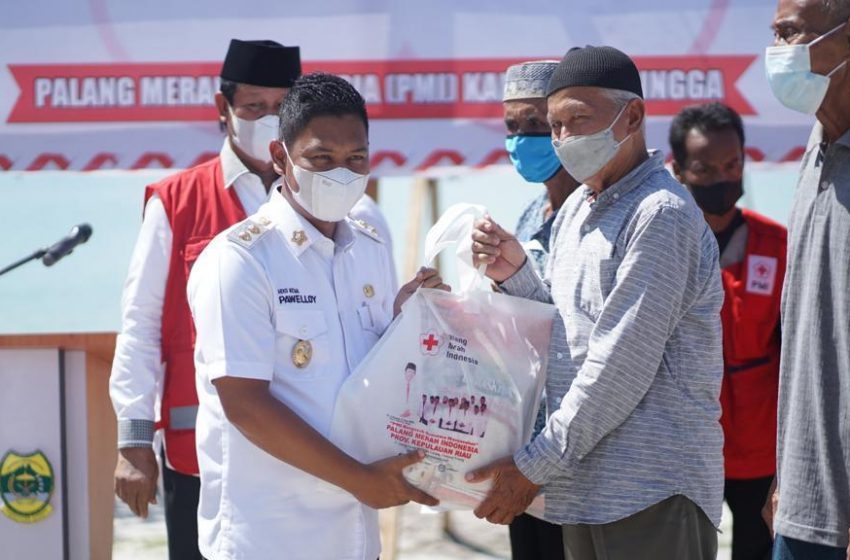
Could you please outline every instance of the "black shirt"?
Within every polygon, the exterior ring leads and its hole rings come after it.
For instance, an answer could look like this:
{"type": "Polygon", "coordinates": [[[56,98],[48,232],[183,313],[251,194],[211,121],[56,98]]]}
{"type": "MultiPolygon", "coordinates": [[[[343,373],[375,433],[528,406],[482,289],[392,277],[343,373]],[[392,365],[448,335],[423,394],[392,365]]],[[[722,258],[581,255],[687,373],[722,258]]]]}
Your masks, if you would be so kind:
{"type": "Polygon", "coordinates": [[[736,209],[736,214],[732,221],[725,229],[719,232],[715,232],[716,241],[717,241],[719,249],[719,253],[721,256],[735,232],[738,228],[745,224],[745,221],[742,213],[740,209],[736,209]]]}

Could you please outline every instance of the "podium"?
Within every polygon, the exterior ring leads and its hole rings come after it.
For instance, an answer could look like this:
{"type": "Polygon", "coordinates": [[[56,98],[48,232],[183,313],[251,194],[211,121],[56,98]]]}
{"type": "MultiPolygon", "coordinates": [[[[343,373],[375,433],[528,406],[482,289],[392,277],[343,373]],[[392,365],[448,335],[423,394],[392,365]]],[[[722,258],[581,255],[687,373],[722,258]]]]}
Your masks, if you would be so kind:
{"type": "Polygon", "coordinates": [[[116,336],[112,333],[0,335],[0,551],[3,558],[29,558],[65,560],[108,560],[112,557],[113,515],[113,473],[116,460],[116,423],[108,393],[108,383],[116,336]]]}

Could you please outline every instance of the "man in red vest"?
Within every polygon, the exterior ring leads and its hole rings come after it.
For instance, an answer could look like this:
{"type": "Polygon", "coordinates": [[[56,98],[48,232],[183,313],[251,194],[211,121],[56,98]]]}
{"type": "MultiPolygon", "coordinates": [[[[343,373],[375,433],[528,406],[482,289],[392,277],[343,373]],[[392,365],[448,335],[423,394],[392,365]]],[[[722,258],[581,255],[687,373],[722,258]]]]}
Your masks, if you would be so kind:
{"type": "Polygon", "coordinates": [[[198,464],[195,448],[195,417],[198,405],[193,362],[193,329],[186,296],[186,284],[190,268],[208,242],[221,231],[251,215],[268,199],[268,191],[279,178],[273,167],[268,145],[278,137],[278,110],[290,87],[302,72],[299,47],[286,47],[272,41],[242,41],[234,39],[230,44],[221,72],[220,92],[215,95],[221,127],[228,134],[218,157],[147,187],[144,218],[123,292],[122,331],[118,338],[109,391],[118,420],[119,457],[115,473],[116,492],[137,516],[147,517],[149,503],[155,503],[159,470],[153,443],[154,431],[163,429],[163,478],[165,515],[170,559],[198,559],[197,511],[199,494],[198,464]]]}
{"type": "Polygon", "coordinates": [[[744,133],[741,117],[730,108],[718,102],[684,109],[673,120],[670,132],[674,175],[690,190],[718,241],[725,299],[721,314],[723,329],[724,375],[721,393],[722,414],[721,421],[724,431],[725,486],[724,497],[733,514],[733,560],[761,560],[771,557],[772,538],[760,514],[775,472],[776,427],[780,346],[780,295],[786,267],[786,228],[757,213],[734,206],[743,193],[744,133]]]}

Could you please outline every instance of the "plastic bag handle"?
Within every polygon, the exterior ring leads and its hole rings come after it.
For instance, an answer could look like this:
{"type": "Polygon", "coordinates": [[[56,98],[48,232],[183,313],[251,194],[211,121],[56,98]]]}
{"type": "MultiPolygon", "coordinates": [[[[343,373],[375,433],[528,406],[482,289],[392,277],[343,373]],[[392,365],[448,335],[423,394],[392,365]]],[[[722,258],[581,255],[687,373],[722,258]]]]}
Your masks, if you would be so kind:
{"type": "Polygon", "coordinates": [[[484,206],[465,203],[459,203],[448,208],[427,234],[425,242],[424,257],[426,266],[432,266],[437,256],[444,250],[452,246],[456,246],[457,266],[460,284],[460,292],[466,292],[476,290],[488,291],[491,286],[485,275],[486,265],[482,265],[476,269],[473,264],[472,243],[471,235],[473,230],[474,222],[478,219],[483,218],[487,211],[484,206]]]}

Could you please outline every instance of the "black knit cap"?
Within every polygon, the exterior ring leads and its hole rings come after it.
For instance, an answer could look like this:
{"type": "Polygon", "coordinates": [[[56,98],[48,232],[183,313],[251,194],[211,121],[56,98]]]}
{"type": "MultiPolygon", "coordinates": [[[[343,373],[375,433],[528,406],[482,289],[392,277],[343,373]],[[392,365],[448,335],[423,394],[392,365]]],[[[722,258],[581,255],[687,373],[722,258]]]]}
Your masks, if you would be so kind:
{"type": "Polygon", "coordinates": [[[549,81],[547,89],[547,97],[564,88],[578,86],[587,86],[629,91],[643,98],[642,88],[639,73],[635,64],[626,54],[615,48],[606,46],[598,47],[588,45],[584,47],[574,47],[566,53],[555,70],[549,81]]]}
{"type": "Polygon", "coordinates": [[[274,41],[267,40],[244,41],[232,38],[220,74],[220,78],[238,83],[266,87],[290,88],[301,74],[300,47],[286,47],[274,41]]]}

